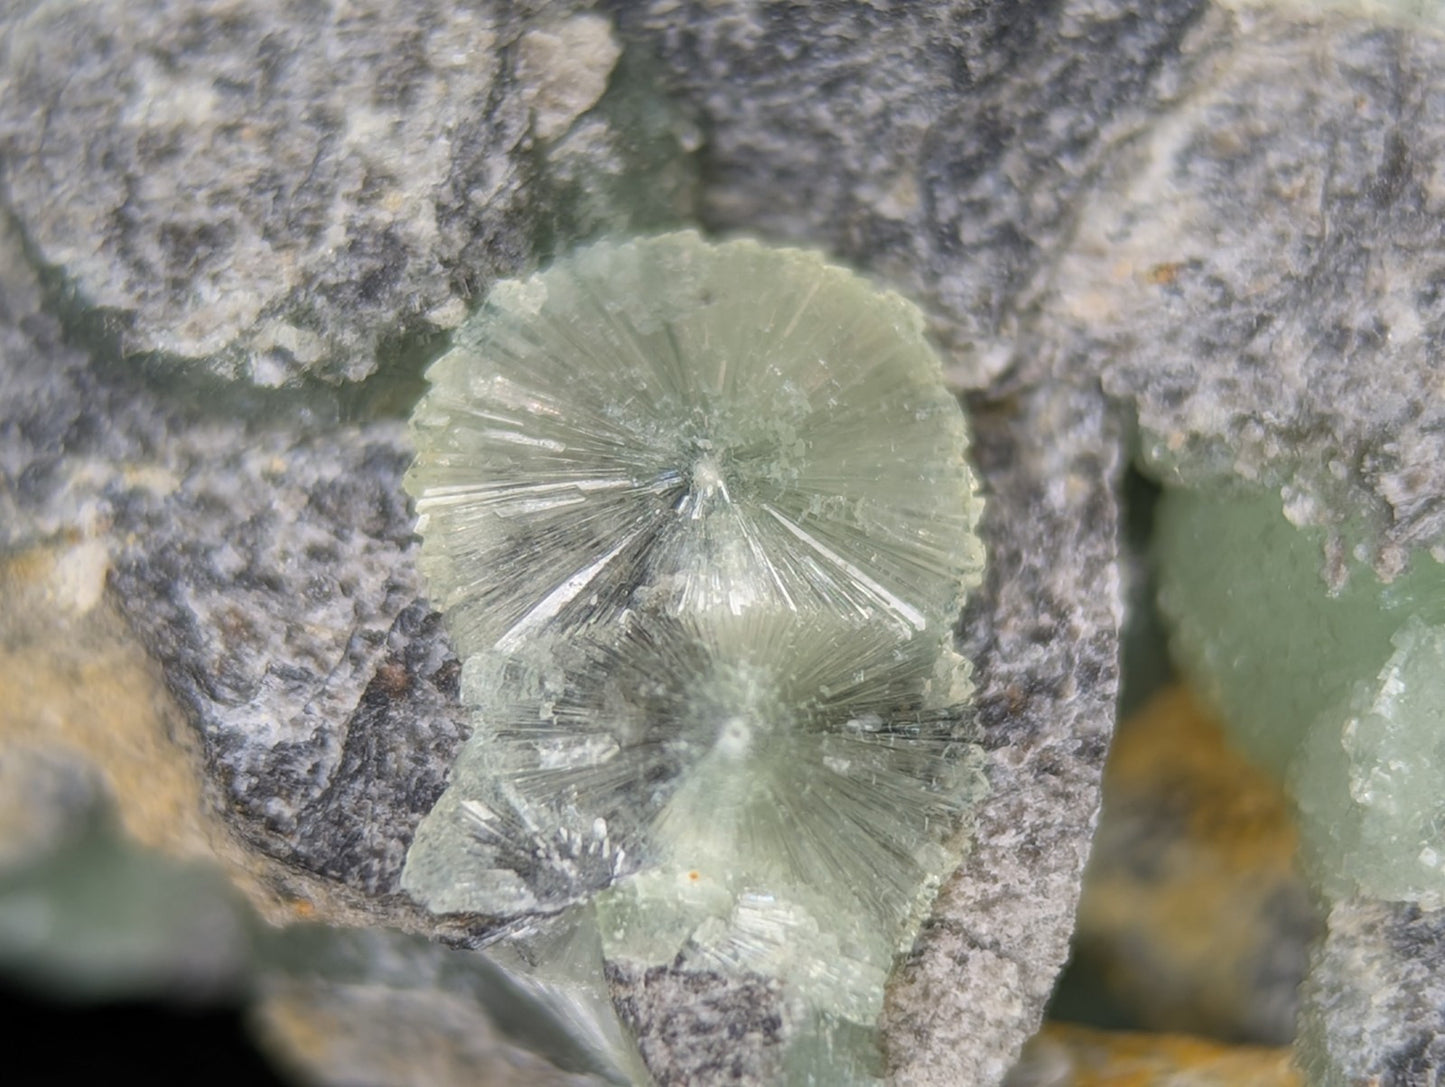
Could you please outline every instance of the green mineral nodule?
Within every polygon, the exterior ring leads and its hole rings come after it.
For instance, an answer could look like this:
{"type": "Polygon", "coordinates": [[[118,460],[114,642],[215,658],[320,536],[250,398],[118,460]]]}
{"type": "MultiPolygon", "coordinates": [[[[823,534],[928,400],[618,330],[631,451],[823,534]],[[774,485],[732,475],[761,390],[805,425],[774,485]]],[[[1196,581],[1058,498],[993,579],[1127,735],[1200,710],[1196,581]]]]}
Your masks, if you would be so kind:
{"type": "Polygon", "coordinates": [[[966,460],[967,430],[913,305],[812,253],[739,241],[713,245],[688,231],[623,243],[594,245],[528,279],[501,283],[427,374],[432,386],[412,417],[418,457],[406,480],[420,517],[422,571],[464,657],[497,644],[516,645],[536,631],[614,617],[639,604],[688,609],[767,607],[872,616],[903,629],[941,631],[955,620],[965,588],[978,577],[983,553],[973,532],[979,506],[966,460]]]}
{"type": "Polygon", "coordinates": [[[1307,832],[1321,861],[1322,877],[1326,890],[1339,895],[1361,886],[1379,900],[1420,902],[1430,909],[1445,905],[1445,725],[1445,625],[1428,625],[1416,615],[1406,619],[1392,638],[1393,652],[1378,672],[1356,683],[1348,699],[1328,710],[1308,736],[1291,781],[1307,832]]]}
{"type": "Polygon", "coordinates": [[[1173,648],[1181,667],[1215,704],[1248,754],[1290,781],[1318,881],[1332,894],[1358,887],[1380,899],[1445,903],[1445,728],[1445,568],[1422,553],[1395,581],[1384,585],[1366,565],[1352,563],[1344,587],[1332,592],[1323,577],[1324,531],[1298,528],[1285,519],[1278,496],[1220,490],[1169,491],[1160,507],[1157,534],[1162,606],[1174,625],[1173,648]]]}

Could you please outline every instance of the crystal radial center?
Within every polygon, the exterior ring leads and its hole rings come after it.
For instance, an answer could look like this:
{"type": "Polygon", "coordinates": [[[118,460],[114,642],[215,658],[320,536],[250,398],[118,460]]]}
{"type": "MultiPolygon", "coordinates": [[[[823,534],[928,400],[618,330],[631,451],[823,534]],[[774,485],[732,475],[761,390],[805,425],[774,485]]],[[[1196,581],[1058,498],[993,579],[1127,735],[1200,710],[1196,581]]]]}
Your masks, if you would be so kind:
{"type": "Polygon", "coordinates": [[[950,624],[982,559],[971,530],[977,517],[963,417],[944,387],[916,307],[809,253],[741,242],[713,245],[686,233],[590,248],[528,280],[500,285],[428,374],[432,387],[413,417],[419,453],[406,485],[416,499],[423,544],[421,564],[463,656],[495,646],[512,649],[536,632],[614,618],[643,599],[672,608],[739,610],[756,605],[867,616],[911,633],[950,624]]]}
{"type": "Polygon", "coordinates": [[[738,241],[714,246],[686,233],[591,247],[529,279],[500,285],[429,374],[433,386],[413,417],[418,456],[406,482],[418,505],[422,565],[463,659],[462,697],[474,710],[475,731],[409,850],[402,887],[434,912],[481,914],[530,926],[541,913],[595,929],[599,949],[615,968],[670,970],[778,993],[789,1083],[871,1082],[878,1065],[872,1031],[896,954],[910,945],[939,881],[957,862],[979,778],[967,714],[967,668],[949,647],[954,619],[982,564],[965,423],[910,303],[808,253],[738,241]]]}

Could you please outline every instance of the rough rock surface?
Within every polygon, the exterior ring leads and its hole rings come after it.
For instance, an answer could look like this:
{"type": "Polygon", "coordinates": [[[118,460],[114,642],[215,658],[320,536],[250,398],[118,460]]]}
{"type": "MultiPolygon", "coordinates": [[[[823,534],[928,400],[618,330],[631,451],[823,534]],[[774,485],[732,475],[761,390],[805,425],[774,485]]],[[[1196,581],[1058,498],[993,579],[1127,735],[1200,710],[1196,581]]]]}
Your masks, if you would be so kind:
{"type": "MultiPolygon", "coordinates": [[[[684,0],[612,5],[616,34],[569,4],[516,5],[299,7],[55,2],[9,18],[0,41],[0,193],[45,275],[39,281],[0,236],[0,547],[74,530],[102,542],[114,567],[109,587],[198,732],[209,786],[250,849],[348,892],[371,919],[397,920],[393,890],[412,828],[438,794],[465,729],[450,649],[421,592],[400,475],[409,454],[396,423],[312,413],[285,389],[253,411],[198,405],[112,356],[142,351],[203,360],[206,373],[260,386],[365,377],[409,331],[450,327],[492,278],[595,226],[674,212],[687,172],[669,174],[660,208],[627,192],[690,141],[661,110],[640,143],[623,134],[634,104],[604,75],[655,49],[669,84],[704,121],[707,223],[828,248],[900,286],[926,306],[960,384],[975,387],[976,459],[988,493],[989,580],[966,614],[960,643],[974,661],[993,792],[978,813],[977,843],[895,981],[886,1018],[889,1063],[898,1084],[997,1083],[1037,1020],[1065,953],[1113,710],[1119,614],[1115,500],[1122,434],[1095,382],[1138,404],[1150,431],[1235,442],[1253,458],[1280,447],[1353,450],[1338,484],[1383,510],[1382,564],[1445,527],[1429,358],[1438,327],[1437,42],[1340,21],[1287,30],[1259,15],[1223,16],[1200,0],[845,5],[684,0]],[[100,350],[56,318],[101,311],[100,350]],[[1134,271],[1115,284],[1111,249],[1127,242],[1134,271]]],[[[1317,967],[1315,1006],[1340,1060],[1403,1086],[1439,1066],[1436,928],[1373,906],[1339,917],[1317,967]],[[1393,1049],[1342,1049],[1364,1021],[1393,1049]],[[1357,1011],[1379,992],[1394,1026],[1357,1011]]],[[[641,982],[613,984],[648,1044],[706,1036],[721,1053],[717,1001],[636,1000],[641,982]]],[[[1310,516],[1320,481],[1297,480],[1297,512],[1310,516]]]]}
{"type": "Polygon", "coordinates": [[[696,109],[705,130],[703,220],[718,230],[749,230],[822,247],[887,279],[933,313],[937,337],[955,352],[955,378],[965,386],[983,384],[1007,366],[1010,354],[998,338],[1016,331],[1025,286],[1047,265],[1074,227],[1076,205],[1113,147],[1177,94],[1198,53],[1209,51],[1212,33],[1191,34],[1210,7],[1205,0],[1028,0],[1019,4],[990,2],[809,4],[747,0],[616,0],[610,4],[623,34],[660,54],[671,88],[696,109]]]}
{"type": "Polygon", "coordinates": [[[714,974],[662,968],[643,969],[611,964],[606,973],[621,1020],[636,1033],[643,1056],[660,1086],[707,1082],[762,1086],[777,1081],[786,1040],[779,987],[767,979],[733,979],[714,974]]]}
{"type": "Polygon", "coordinates": [[[370,894],[393,892],[411,831],[439,794],[452,757],[465,735],[465,714],[456,703],[456,664],[420,594],[420,577],[408,562],[412,520],[399,482],[410,456],[400,424],[383,422],[309,433],[294,412],[269,425],[185,411],[127,372],[99,364],[67,340],[6,232],[0,245],[0,383],[6,412],[0,427],[0,543],[11,550],[68,532],[99,539],[116,604],[162,668],[167,683],[200,731],[202,762],[244,837],[263,853],[370,894]]]}
{"type": "MultiPolygon", "coordinates": [[[[1270,13],[1242,13],[1235,48],[1214,54],[1196,89],[1159,118],[1080,213],[1080,231],[1059,266],[1043,320],[1022,350],[1046,357],[1059,371],[1102,370],[1107,390],[1137,406],[1146,456],[1166,476],[1188,482],[1234,475],[1282,489],[1290,519],[1363,533],[1364,554],[1388,577],[1400,569],[1413,546],[1445,547],[1445,399],[1420,392],[1436,387],[1445,326],[1445,206],[1445,36],[1341,18],[1289,23],[1270,13]]],[[[1342,574],[1345,540],[1337,542],[1333,573],[1342,574]]]]}
{"type": "Polygon", "coordinates": [[[1000,1081],[1038,1021],[1068,951],[1068,939],[1097,806],[1100,770],[1113,722],[1121,603],[1117,561],[1118,509],[1114,494],[1121,463],[1121,438],[1098,393],[1055,385],[997,403],[974,405],[975,456],[988,499],[980,530],[990,558],[984,586],[963,614],[961,647],[976,664],[978,722],[989,753],[985,768],[992,790],[975,810],[974,846],[959,871],[946,883],[908,961],[895,978],[883,1018],[890,1070],[897,1084],[924,1087],[1000,1081]]]}
{"type": "Polygon", "coordinates": [[[1329,909],[1327,936],[1314,953],[1304,990],[1298,1056],[1313,1087],[1350,1087],[1364,1083],[1393,1087],[1425,1087],[1439,1082],[1440,1070],[1445,1067],[1445,1032],[1441,1028],[1441,1010],[1445,1008],[1445,910],[1423,911],[1416,906],[1357,898],[1338,901],[1329,909]]]}
{"type": "Polygon", "coordinates": [[[57,270],[83,303],[105,313],[124,353],[200,358],[211,372],[272,387],[308,374],[332,380],[363,378],[410,331],[453,327],[493,278],[533,262],[555,238],[686,214],[690,174],[677,166],[687,125],[626,95],[602,101],[621,52],[608,20],[567,3],[341,3],[236,5],[225,0],[109,0],[103,3],[47,3],[10,18],[0,37],[0,186],[40,259],[57,270]],[[620,195],[623,180],[646,174],[647,200],[622,211],[604,200],[568,201],[583,169],[596,190],[620,195]]]}
{"type": "MultiPolygon", "coordinates": [[[[299,436],[290,429],[205,418],[173,429],[169,484],[109,491],[114,593],[201,733],[208,773],[225,796],[236,827],[256,849],[367,894],[392,892],[414,823],[434,802],[465,730],[465,714],[456,702],[455,662],[433,614],[419,601],[409,520],[399,481],[407,457],[397,425],[383,422],[299,436]]],[[[959,1040],[968,1036],[981,1076],[999,1076],[1038,1017],[1065,948],[1114,695],[1117,587],[1112,568],[1115,509],[1109,491],[1118,448],[1098,395],[1060,390],[997,406],[979,416],[977,455],[993,500],[987,530],[995,570],[966,627],[966,643],[981,665],[983,722],[991,739],[994,794],[980,814],[985,846],[951,887],[895,1001],[895,1059],[914,1083],[956,1067],[959,1040]],[[1042,430],[1057,440],[1037,445],[1026,436],[1042,430]],[[1037,905],[1031,911],[1008,905],[1016,895],[1037,905]]],[[[700,1029],[691,1009],[674,1006],[642,1026],[660,1038],[700,1029]]],[[[703,1027],[699,1035],[737,1052],[737,1035],[703,1027]]]]}
{"type": "MultiPolygon", "coordinates": [[[[1045,359],[1058,373],[1101,371],[1106,390],[1138,409],[1146,459],[1167,478],[1185,483],[1237,479],[1279,489],[1291,520],[1331,528],[1323,572],[1338,583],[1352,552],[1390,578],[1423,546],[1440,555],[1445,537],[1445,409],[1436,393],[1445,308],[1439,289],[1445,265],[1439,178],[1445,158],[1445,38],[1431,32],[1335,16],[1293,22],[1257,9],[1236,15],[1235,43],[1200,68],[1197,88],[1159,118],[1082,208],[1078,234],[1058,265],[1021,354],[1045,359]]],[[[1334,907],[1306,985],[1302,1053],[1317,1083],[1432,1083],[1445,1063],[1438,919],[1387,903],[1354,900],[1334,907]]]]}
{"type": "Polygon", "coordinates": [[[69,341],[59,320],[44,309],[40,283],[21,252],[20,240],[9,217],[0,212],[0,391],[5,405],[0,413],[0,550],[18,550],[67,530],[90,530],[105,519],[104,491],[122,476],[123,466],[165,450],[167,429],[164,411],[94,372],[89,354],[69,341]]]}
{"type": "Polygon", "coordinates": [[[123,612],[164,668],[168,683],[201,732],[208,772],[225,794],[241,832],[260,850],[371,894],[394,892],[414,825],[436,800],[467,726],[457,699],[458,664],[425,603],[413,559],[412,522],[399,479],[410,457],[399,424],[376,423],[308,438],[235,424],[203,423],[173,437],[189,446],[192,460],[165,495],[131,491],[115,503],[112,586],[123,612]]]}

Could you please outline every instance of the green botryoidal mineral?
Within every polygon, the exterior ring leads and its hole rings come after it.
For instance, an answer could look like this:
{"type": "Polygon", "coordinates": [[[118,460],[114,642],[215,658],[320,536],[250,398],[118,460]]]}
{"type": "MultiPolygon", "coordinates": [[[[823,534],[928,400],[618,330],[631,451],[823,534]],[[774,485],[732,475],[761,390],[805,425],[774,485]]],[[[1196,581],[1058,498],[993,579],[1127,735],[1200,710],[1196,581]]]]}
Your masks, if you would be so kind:
{"type": "MultiPolygon", "coordinates": [[[[1431,625],[1412,615],[1394,632],[1390,657],[1378,670],[1356,684],[1347,700],[1331,708],[1309,735],[1293,775],[1293,791],[1320,860],[1325,888],[1335,893],[1347,893],[1358,886],[1383,901],[1417,901],[1431,909],[1445,904],[1445,745],[1445,625],[1431,625]]],[[[1444,576],[1437,591],[1445,593],[1444,576]]]]}
{"type": "Polygon", "coordinates": [[[1344,585],[1332,593],[1323,576],[1325,533],[1296,527],[1285,518],[1278,496],[1218,489],[1168,492],[1160,508],[1157,528],[1162,607],[1174,625],[1173,649],[1180,665],[1217,708],[1248,754],[1290,781],[1318,882],[1331,894],[1360,889],[1377,898],[1445,904],[1445,686],[1445,568],[1422,553],[1395,581],[1384,585],[1366,565],[1351,562],[1344,585]]]}
{"type": "Polygon", "coordinates": [[[433,385],[412,418],[418,453],[406,485],[417,501],[424,573],[463,658],[462,699],[475,710],[475,731],[409,852],[402,886],[432,910],[506,917],[570,910],[596,928],[609,960],[777,980],[794,1012],[787,1066],[795,1081],[848,1082],[876,1071],[870,1038],[895,954],[909,945],[940,878],[957,864],[980,778],[962,707],[969,695],[968,666],[950,650],[953,621],[983,565],[966,425],[912,305],[811,253],[739,241],[712,245],[690,232],[591,247],[527,280],[500,284],[428,375],[433,385]]]}

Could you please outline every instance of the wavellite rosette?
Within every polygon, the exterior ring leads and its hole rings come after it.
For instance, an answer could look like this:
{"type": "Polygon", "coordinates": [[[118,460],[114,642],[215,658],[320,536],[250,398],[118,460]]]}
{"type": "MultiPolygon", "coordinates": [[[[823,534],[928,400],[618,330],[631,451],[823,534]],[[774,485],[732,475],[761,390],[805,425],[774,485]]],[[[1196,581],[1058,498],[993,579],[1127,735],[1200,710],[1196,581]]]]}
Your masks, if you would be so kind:
{"type": "Polygon", "coordinates": [[[476,723],[446,792],[418,830],[402,881],[433,912],[513,917],[583,909],[609,959],[777,980],[799,1016],[788,1078],[867,1079],[876,1071],[867,1040],[895,954],[908,947],[939,879],[958,862],[980,776],[966,716],[968,666],[950,650],[953,623],[983,564],[966,425],[913,305],[812,253],[742,241],[713,244],[690,232],[592,246],[528,279],[500,284],[429,373],[431,388],[412,418],[418,456],[406,482],[418,509],[423,569],[463,659],[462,692],[476,723]]]}
{"type": "Polygon", "coordinates": [[[520,643],[532,633],[614,618],[640,604],[697,610],[766,607],[872,617],[911,632],[950,625],[981,566],[981,547],[972,529],[980,511],[965,458],[968,432],[912,304],[811,253],[739,241],[714,246],[686,231],[638,241],[593,246],[529,279],[501,283],[427,375],[432,387],[412,417],[418,452],[406,485],[417,501],[424,573],[462,654],[520,643]]]}

